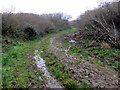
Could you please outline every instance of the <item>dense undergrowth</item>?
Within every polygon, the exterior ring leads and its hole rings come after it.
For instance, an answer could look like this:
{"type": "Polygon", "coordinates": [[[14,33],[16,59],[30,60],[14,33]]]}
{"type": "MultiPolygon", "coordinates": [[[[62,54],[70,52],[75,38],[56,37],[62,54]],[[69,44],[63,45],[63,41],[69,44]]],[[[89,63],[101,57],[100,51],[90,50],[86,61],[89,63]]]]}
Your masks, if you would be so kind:
{"type": "Polygon", "coordinates": [[[2,13],[2,27],[3,43],[12,43],[12,40],[10,39],[19,39],[24,41],[31,40],[35,39],[37,37],[41,37],[47,34],[59,31],[65,29],[72,27],[69,25],[69,21],[68,20],[70,16],[68,15],[64,15],[66,14],[60,13],[46,14],[40,15],[29,13],[14,13],[10,12],[12,13],[2,13]]]}
{"type": "Polygon", "coordinates": [[[104,42],[108,43],[111,48],[115,48],[120,49],[120,1],[117,2],[105,3],[103,3],[97,8],[93,10],[89,10],[84,13],[85,14],[80,15],[78,19],[75,21],[76,23],[75,25],[80,29],[76,34],[75,36],[74,34],[74,38],[78,38],[79,42],[82,37],[86,38],[90,38],[89,37],[96,41],[97,42],[101,43],[104,42]]]}

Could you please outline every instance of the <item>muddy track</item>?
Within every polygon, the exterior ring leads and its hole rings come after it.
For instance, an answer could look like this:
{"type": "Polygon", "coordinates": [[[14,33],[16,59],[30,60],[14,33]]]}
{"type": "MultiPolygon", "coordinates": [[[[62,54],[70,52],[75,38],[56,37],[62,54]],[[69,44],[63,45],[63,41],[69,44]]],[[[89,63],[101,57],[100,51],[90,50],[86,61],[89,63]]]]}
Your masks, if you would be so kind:
{"type": "Polygon", "coordinates": [[[113,69],[106,67],[101,66],[94,63],[92,63],[84,59],[81,59],[77,57],[74,55],[67,54],[67,49],[63,48],[60,39],[63,36],[59,35],[56,35],[52,36],[49,40],[50,42],[48,52],[55,54],[61,63],[65,65],[69,70],[73,70],[74,72],[74,73],[71,77],[72,79],[76,81],[80,84],[84,81],[90,84],[94,87],[107,88],[117,88],[118,86],[118,72],[113,69]],[[79,63],[77,63],[77,60],[81,60],[81,62],[79,63]],[[73,64],[68,64],[70,62],[73,64]]]}
{"type": "MultiPolygon", "coordinates": [[[[46,79],[45,82],[46,84],[44,85],[48,88],[62,88],[62,87],[57,81],[49,72],[45,64],[45,60],[42,58],[41,57],[38,50],[35,50],[35,51],[34,55],[35,54],[34,58],[36,62],[38,68],[43,72],[43,77],[44,75],[46,79]]],[[[40,76],[39,79],[42,79],[40,76]]]]}

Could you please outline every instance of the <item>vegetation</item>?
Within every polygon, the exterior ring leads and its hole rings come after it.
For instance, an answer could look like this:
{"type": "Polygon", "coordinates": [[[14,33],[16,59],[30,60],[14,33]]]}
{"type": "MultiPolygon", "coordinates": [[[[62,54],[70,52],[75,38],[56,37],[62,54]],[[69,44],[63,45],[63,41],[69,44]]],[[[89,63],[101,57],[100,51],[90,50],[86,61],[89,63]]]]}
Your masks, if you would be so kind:
{"type": "MultiPolygon", "coordinates": [[[[49,53],[48,49],[49,45],[49,40],[48,38],[50,37],[45,38],[45,39],[43,43],[39,45],[40,48],[39,49],[44,51],[42,52],[40,52],[42,58],[46,61],[46,66],[47,64],[48,69],[52,75],[54,75],[58,81],[60,81],[65,88],[87,88],[91,86],[87,83],[86,82],[82,82],[82,85],[79,85],[78,82],[74,81],[76,80],[71,79],[71,75],[74,74],[74,71],[71,70],[70,72],[65,66],[65,65],[60,62],[56,56],[57,55],[52,54],[54,53],[49,53]]],[[[62,34],[66,32],[72,32],[76,30],[77,29],[68,29],[68,30],[60,32],[58,33],[61,34],[62,34]]],[[[67,42],[66,45],[68,44],[67,42]]]]}
{"type": "Polygon", "coordinates": [[[15,45],[14,44],[13,48],[9,49],[9,51],[4,53],[3,56],[2,66],[3,64],[2,68],[3,86],[3,88],[29,88],[27,87],[32,88],[40,88],[44,87],[44,85],[43,81],[39,79],[39,76],[42,76],[42,72],[38,70],[38,69],[34,63],[33,65],[34,61],[31,57],[31,59],[25,56],[30,56],[28,55],[27,54],[29,50],[28,44],[27,47],[25,43],[19,43],[15,45]]]}
{"type": "Polygon", "coordinates": [[[36,38],[37,37],[43,36],[49,33],[57,32],[57,31],[65,29],[70,28],[70,26],[68,20],[70,16],[69,15],[61,14],[63,13],[47,14],[40,15],[29,13],[16,13],[18,14],[12,13],[3,13],[2,16],[2,27],[3,43],[12,43],[11,37],[13,39],[25,40],[23,41],[28,40],[32,40],[36,38]]]}
{"type": "Polygon", "coordinates": [[[75,21],[74,20],[74,24],[76,23],[75,27],[76,26],[81,29],[80,30],[80,31],[76,33],[78,34],[74,36],[77,36],[77,38],[81,39],[82,37],[87,38],[91,38],[100,43],[102,42],[106,42],[107,43],[113,48],[119,48],[120,50],[120,15],[119,11],[120,11],[119,5],[120,7],[120,2],[115,2],[111,3],[103,3],[97,8],[96,9],[87,11],[82,15],[75,21]]]}
{"type": "Polygon", "coordinates": [[[120,55],[120,50],[118,49],[103,49],[100,47],[91,47],[86,49],[84,48],[82,49],[80,48],[75,47],[71,49],[67,52],[70,53],[77,53],[78,56],[82,56],[80,55],[84,56],[81,58],[84,58],[88,60],[90,59],[91,62],[91,59],[93,63],[95,59],[96,60],[97,60],[101,61],[100,66],[102,64],[103,65],[107,65],[111,68],[115,68],[113,69],[118,70],[120,69],[119,61],[120,57],[119,53],[120,55]],[[92,57],[94,59],[89,58],[88,56],[92,57]]]}
{"type": "Polygon", "coordinates": [[[67,35],[66,37],[68,40],[73,39],[77,42],[75,43],[74,44],[74,48],[70,49],[69,52],[70,53],[77,53],[82,54],[86,59],[89,56],[95,59],[92,59],[92,61],[98,60],[102,62],[101,64],[107,65],[114,69],[119,70],[120,66],[119,60],[120,60],[120,40],[120,15],[119,11],[120,11],[119,5],[120,7],[120,2],[114,2],[110,3],[103,3],[97,8],[93,10],[86,11],[85,13],[80,16],[79,16],[77,20],[72,22],[72,25],[73,23],[74,27],[78,27],[80,30],[74,33],[75,34],[67,35]]]}
{"type": "MultiPolygon", "coordinates": [[[[42,50],[46,51],[49,44],[48,39],[52,34],[50,34],[43,38],[42,39],[46,41],[45,42],[40,44],[38,44],[38,41],[42,38],[38,38],[34,40],[25,42],[20,42],[14,43],[12,47],[8,49],[6,46],[7,52],[3,53],[3,57],[2,61],[3,67],[2,71],[3,79],[3,88],[41,88],[45,87],[44,82],[45,84],[45,77],[43,76],[43,72],[38,69],[35,63],[33,58],[34,52],[34,50],[42,49],[42,50]],[[42,77],[42,80],[38,78],[41,77],[42,77]],[[48,40],[45,40],[46,38],[48,40]]],[[[49,70],[51,73],[51,74],[55,75],[58,80],[62,82],[63,85],[67,88],[77,88],[81,86],[76,82],[70,78],[70,74],[73,73],[66,69],[64,70],[65,67],[60,62],[56,62],[58,61],[55,55],[54,55],[50,53],[45,52],[43,53],[45,54],[41,53],[42,57],[46,60],[46,65],[47,65],[49,70]],[[56,68],[58,69],[53,69],[56,68]]],[[[64,31],[58,33],[61,33],[75,31],[74,29],[70,30],[70,29],[67,31],[68,30],[64,31]]],[[[88,86],[84,85],[84,82],[83,81],[83,86],[84,88],[88,86]]]]}
{"type": "Polygon", "coordinates": [[[46,61],[46,65],[48,66],[49,70],[51,73],[52,74],[56,76],[57,80],[61,81],[62,83],[65,87],[66,88],[80,88],[80,85],[76,82],[70,78],[70,76],[72,73],[72,71],[70,71],[67,69],[66,69],[64,65],[57,60],[56,56],[50,53],[44,53],[46,54],[42,54],[42,56],[46,61]]]}
{"type": "MultiPolygon", "coordinates": [[[[51,75],[54,75],[57,80],[66,88],[89,88],[92,86],[83,80],[78,81],[74,79],[74,70],[70,70],[59,60],[59,56],[55,55],[52,51],[53,50],[49,51],[50,41],[50,37],[57,38],[56,40],[60,40],[61,45],[59,45],[61,53],[64,52],[63,54],[74,54],[79,58],[73,59],[75,57],[67,58],[69,55],[64,58],[70,59],[77,60],[72,62],[67,62],[68,68],[71,65],[75,65],[72,67],[77,67],[77,69],[80,69],[80,66],[76,66],[83,61],[89,61],[95,64],[102,66],[109,66],[113,71],[115,68],[115,72],[119,72],[120,66],[120,11],[120,7],[119,9],[120,2],[114,2],[112,3],[104,3],[97,8],[90,11],[86,11],[83,15],[79,16],[77,20],[69,22],[69,20],[71,17],[62,13],[44,14],[40,15],[29,13],[2,13],[2,41],[2,49],[2,55],[2,60],[1,58],[2,64],[2,71],[0,66],[0,72],[2,72],[3,81],[3,88],[46,88],[45,84],[46,79],[43,75],[42,69],[40,71],[35,63],[34,56],[34,50],[40,50],[44,52],[39,52],[42,58],[46,60],[46,65],[51,75]],[[61,39],[61,36],[63,36],[65,40],[61,39]],[[72,29],[67,29],[72,27],[76,27],[72,29]],[[67,48],[65,51],[61,48],[67,48]],[[61,35],[58,39],[57,35],[61,35]],[[78,32],[76,28],[80,29],[78,32]],[[72,40],[75,42],[70,42],[72,40]]],[[[88,69],[87,64],[82,66],[83,70],[77,75],[81,74],[80,79],[85,79],[82,77],[86,74],[86,70],[90,70],[85,68],[86,66],[88,69]]],[[[92,67],[93,73],[94,75],[94,67],[92,67]]],[[[51,49],[56,49],[55,47],[51,49]]],[[[89,71],[88,72],[90,75],[89,71]]]]}

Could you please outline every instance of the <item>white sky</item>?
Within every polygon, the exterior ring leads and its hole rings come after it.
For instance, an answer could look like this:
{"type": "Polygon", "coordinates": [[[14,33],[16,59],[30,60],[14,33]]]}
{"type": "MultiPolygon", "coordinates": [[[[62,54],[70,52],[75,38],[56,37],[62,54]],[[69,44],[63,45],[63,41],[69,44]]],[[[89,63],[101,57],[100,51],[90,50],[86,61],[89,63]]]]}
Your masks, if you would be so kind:
{"type": "Polygon", "coordinates": [[[32,13],[39,14],[48,13],[63,12],[63,13],[71,15],[74,18],[72,19],[76,19],[79,15],[83,13],[88,9],[89,9],[89,10],[94,8],[98,6],[100,1],[112,1],[110,0],[0,0],[0,12],[3,12],[10,9],[11,8],[15,8],[14,12],[21,12],[32,13]]]}

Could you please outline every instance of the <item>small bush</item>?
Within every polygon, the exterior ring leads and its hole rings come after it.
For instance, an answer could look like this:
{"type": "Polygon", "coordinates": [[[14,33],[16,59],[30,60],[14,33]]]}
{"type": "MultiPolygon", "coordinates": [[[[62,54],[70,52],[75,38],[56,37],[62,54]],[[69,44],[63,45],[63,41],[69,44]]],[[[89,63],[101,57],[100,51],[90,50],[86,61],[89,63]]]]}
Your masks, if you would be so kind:
{"type": "Polygon", "coordinates": [[[31,40],[35,38],[37,34],[36,33],[34,29],[30,27],[29,27],[25,29],[26,37],[27,38],[31,40]]]}

